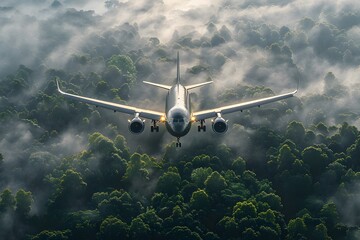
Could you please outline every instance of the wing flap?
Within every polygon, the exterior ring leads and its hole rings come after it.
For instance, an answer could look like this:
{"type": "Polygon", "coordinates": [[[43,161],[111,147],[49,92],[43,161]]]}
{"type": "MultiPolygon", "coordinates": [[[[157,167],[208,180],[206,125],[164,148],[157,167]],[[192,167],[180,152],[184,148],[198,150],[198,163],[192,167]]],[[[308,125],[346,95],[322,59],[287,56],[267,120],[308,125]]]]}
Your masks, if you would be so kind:
{"type": "Polygon", "coordinates": [[[192,113],[196,120],[204,120],[204,119],[216,117],[218,113],[223,114],[231,113],[244,110],[255,107],[281,100],[292,97],[296,94],[297,90],[294,91],[289,93],[278,95],[272,97],[264,98],[247,102],[235,104],[217,108],[201,111],[192,113]]]}

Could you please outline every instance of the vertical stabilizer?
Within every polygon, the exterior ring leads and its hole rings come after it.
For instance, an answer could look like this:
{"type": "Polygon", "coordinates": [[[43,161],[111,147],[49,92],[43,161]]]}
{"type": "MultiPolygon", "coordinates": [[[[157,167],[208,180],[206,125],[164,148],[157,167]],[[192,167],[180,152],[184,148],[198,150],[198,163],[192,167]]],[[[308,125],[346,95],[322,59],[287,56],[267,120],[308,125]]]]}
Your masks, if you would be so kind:
{"type": "Polygon", "coordinates": [[[179,56],[179,52],[177,52],[177,81],[176,79],[177,84],[180,84],[180,63],[179,56]]]}

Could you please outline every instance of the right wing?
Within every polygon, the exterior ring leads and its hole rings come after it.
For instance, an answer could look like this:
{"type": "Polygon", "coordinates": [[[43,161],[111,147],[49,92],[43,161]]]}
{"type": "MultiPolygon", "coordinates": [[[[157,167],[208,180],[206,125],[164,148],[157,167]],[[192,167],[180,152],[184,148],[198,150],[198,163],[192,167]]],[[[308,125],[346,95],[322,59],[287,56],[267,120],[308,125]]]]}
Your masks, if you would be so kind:
{"type": "Polygon", "coordinates": [[[67,98],[82,102],[93,105],[105,108],[124,113],[132,115],[139,114],[139,117],[143,117],[149,119],[156,120],[160,120],[165,117],[165,113],[159,112],[143,109],[133,107],[105,101],[89,98],[77,95],[67,93],[62,91],[60,88],[58,80],[56,80],[57,86],[58,91],[67,98]]]}
{"type": "Polygon", "coordinates": [[[217,108],[202,111],[196,112],[193,113],[193,117],[195,117],[196,121],[204,120],[210,118],[217,117],[219,113],[220,114],[224,114],[231,113],[238,111],[240,111],[258,106],[269,103],[270,103],[291,97],[292,97],[296,94],[297,90],[294,91],[289,93],[288,93],[271,97],[264,98],[247,102],[235,104],[217,108]]]}

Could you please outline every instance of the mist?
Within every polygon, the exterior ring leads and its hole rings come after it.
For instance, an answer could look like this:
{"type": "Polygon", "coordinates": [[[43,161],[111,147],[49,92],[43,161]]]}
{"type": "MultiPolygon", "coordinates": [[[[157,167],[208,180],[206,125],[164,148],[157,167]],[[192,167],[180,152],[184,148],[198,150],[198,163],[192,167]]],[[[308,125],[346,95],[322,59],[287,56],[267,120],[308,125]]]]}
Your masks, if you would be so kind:
{"type": "MultiPolygon", "coordinates": [[[[277,107],[283,110],[271,112],[267,117],[255,110],[227,116],[230,124],[228,134],[219,137],[210,132],[211,124],[207,121],[209,132],[198,134],[194,125],[188,136],[182,138],[184,150],[191,146],[200,146],[211,139],[218,144],[225,144],[241,155],[258,159],[264,156],[255,156],[248,150],[249,138],[260,125],[271,126],[277,131],[284,132],[290,120],[302,121],[308,127],[321,122],[335,126],[345,121],[359,128],[360,54],[360,5],[351,0],[326,1],[274,0],[270,1],[228,0],[185,2],[170,0],[144,1],[50,0],[4,0],[0,4],[0,83],[5,82],[22,64],[33,71],[26,87],[22,93],[6,98],[7,106],[12,112],[25,106],[42,91],[50,91],[53,77],[49,75],[50,70],[70,72],[62,77],[65,87],[91,97],[113,100],[108,96],[100,96],[94,88],[72,89],[71,81],[86,81],[93,72],[102,75],[106,70],[106,63],[113,54],[130,55],[135,64],[149,70],[146,74],[138,75],[126,104],[163,111],[166,92],[142,84],[143,80],[172,85],[176,75],[175,55],[179,50],[181,59],[181,75],[184,85],[213,80],[214,84],[194,91],[193,98],[194,109],[199,110],[259,97],[259,93],[248,96],[237,96],[229,102],[222,94],[248,87],[262,86],[264,97],[270,90],[274,95],[295,90],[299,80],[300,84],[296,99],[263,107],[265,112],[277,107]],[[83,64],[74,61],[78,55],[90,60],[83,64]],[[272,126],[271,119],[278,119],[276,126],[272,126]],[[204,67],[197,73],[194,67],[204,67]],[[251,119],[251,125],[247,125],[248,119],[251,119]],[[286,114],[286,110],[293,110],[286,114]]],[[[73,120],[56,133],[51,133],[51,127],[25,121],[14,113],[10,119],[2,120],[0,146],[0,152],[4,155],[5,169],[10,169],[1,185],[15,191],[21,187],[37,189],[28,185],[27,179],[33,172],[42,171],[46,173],[63,159],[88,148],[88,135],[97,130],[114,140],[114,129],[124,135],[132,152],[140,150],[161,158],[165,150],[174,139],[165,130],[163,125],[158,135],[149,133],[150,121],[146,121],[146,131],[140,136],[131,135],[127,128],[127,120],[132,117],[84,106],[88,115],[84,117],[73,111],[73,120]],[[49,161],[48,169],[41,169],[41,164],[29,165],[26,160],[31,159],[36,162],[35,152],[41,152],[49,161]],[[84,118],[95,118],[97,114],[104,118],[102,124],[88,124],[89,130],[81,126],[84,118]]],[[[47,193],[34,191],[39,201],[47,197],[47,193]]],[[[64,103],[67,109],[73,109],[70,103],[64,103]]],[[[42,206],[37,206],[37,213],[41,212],[42,206]]],[[[0,104],[6,97],[0,95],[0,104]]],[[[116,80],[111,79],[110,83],[116,85],[116,80]]],[[[343,214],[351,214],[345,209],[343,214]]]]}

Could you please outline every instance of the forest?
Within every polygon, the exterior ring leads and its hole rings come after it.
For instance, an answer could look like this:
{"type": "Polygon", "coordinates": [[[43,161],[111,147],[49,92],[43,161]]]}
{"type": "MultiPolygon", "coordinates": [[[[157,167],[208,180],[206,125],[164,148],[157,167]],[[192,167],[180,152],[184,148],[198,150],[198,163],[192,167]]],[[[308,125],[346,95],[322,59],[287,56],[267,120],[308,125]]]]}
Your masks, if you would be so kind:
{"type": "Polygon", "coordinates": [[[360,99],[360,7],[351,1],[338,1],[333,6],[324,1],[316,2],[292,0],[250,1],[202,1],[189,5],[171,0],[135,1],[4,0],[0,6],[0,239],[53,240],[88,239],[187,239],[192,240],[249,239],[296,239],[353,240],[360,239],[360,111],[358,103],[360,99]],[[223,116],[230,122],[227,134],[219,135],[211,131],[211,121],[206,121],[209,131],[198,133],[195,122],[189,134],[182,139],[182,149],[175,146],[175,140],[161,124],[159,133],[151,133],[149,120],[142,135],[132,135],[128,129],[128,119],[134,117],[66,99],[57,92],[56,79],[67,92],[163,112],[166,91],[143,85],[142,80],[170,85],[176,80],[176,51],[181,55],[181,78],[185,85],[213,80],[214,84],[191,92],[193,108],[204,109],[282,93],[295,89],[300,80],[299,93],[293,98],[237,113],[223,116]]]}

